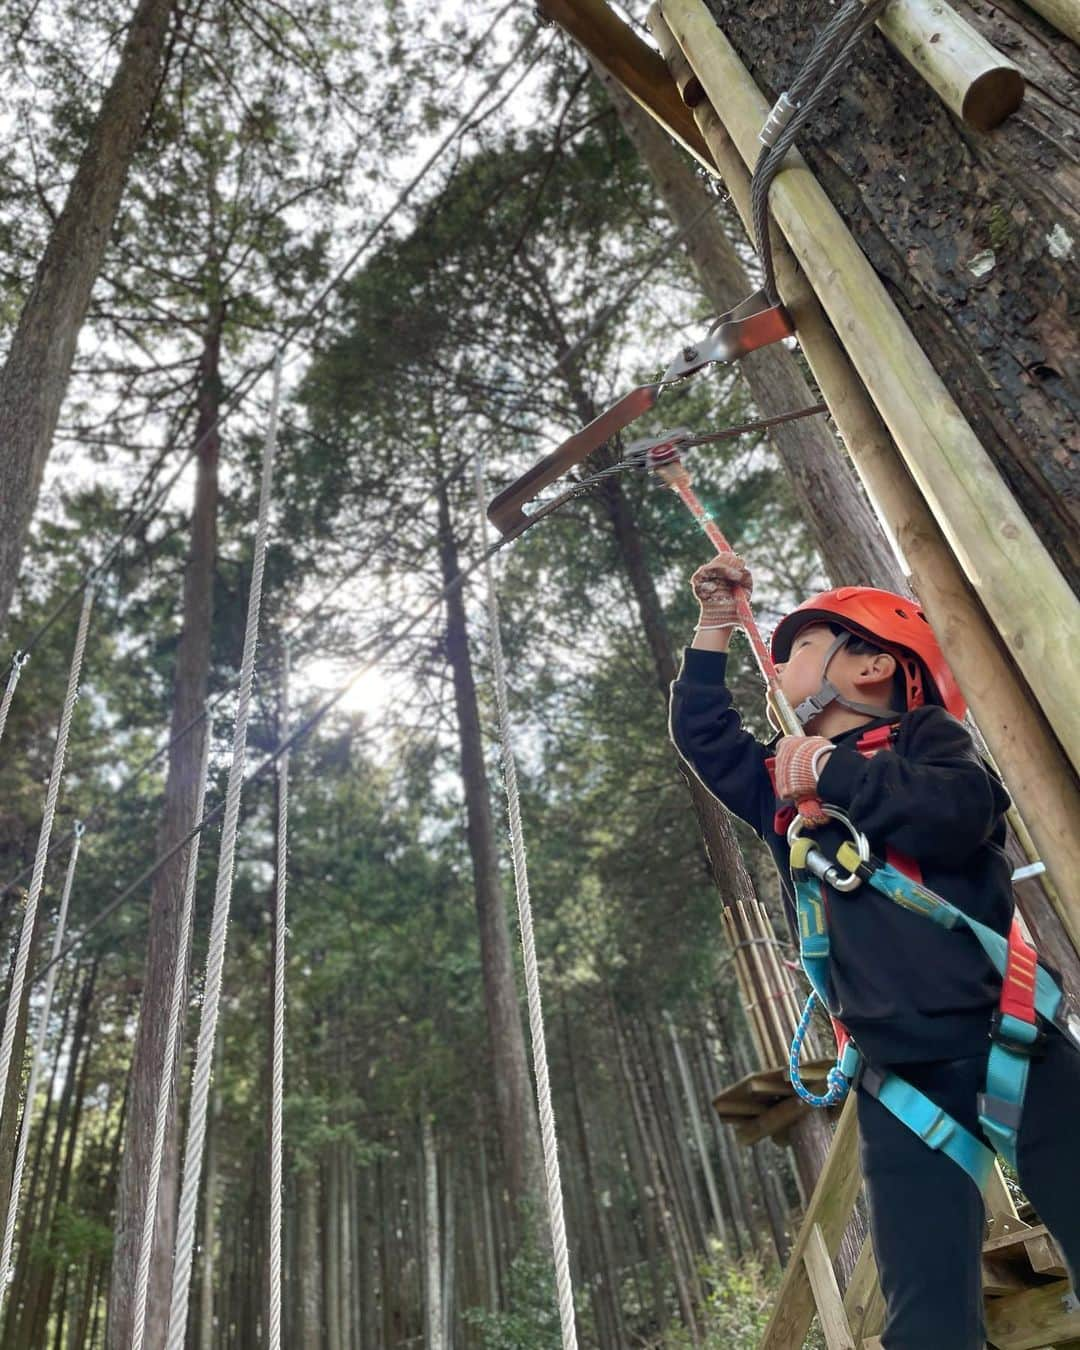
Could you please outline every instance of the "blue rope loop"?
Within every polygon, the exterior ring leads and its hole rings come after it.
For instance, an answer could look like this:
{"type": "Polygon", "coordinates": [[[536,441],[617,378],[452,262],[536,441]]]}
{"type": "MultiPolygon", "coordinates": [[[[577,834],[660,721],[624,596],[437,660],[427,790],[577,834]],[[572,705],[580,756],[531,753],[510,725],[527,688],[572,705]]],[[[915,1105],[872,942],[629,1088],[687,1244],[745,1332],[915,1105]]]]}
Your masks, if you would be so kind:
{"type": "Polygon", "coordinates": [[[790,1079],[797,1096],[813,1107],[829,1107],[837,1105],[844,1101],[850,1088],[850,1081],[841,1069],[839,1061],[829,1071],[827,1078],[827,1091],[822,1095],[813,1094],[802,1082],[798,1065],[799,1056],[815,1003],[818,997],[815,991],[811,991],[793,1038],[789,1061],[790,1079]]]}

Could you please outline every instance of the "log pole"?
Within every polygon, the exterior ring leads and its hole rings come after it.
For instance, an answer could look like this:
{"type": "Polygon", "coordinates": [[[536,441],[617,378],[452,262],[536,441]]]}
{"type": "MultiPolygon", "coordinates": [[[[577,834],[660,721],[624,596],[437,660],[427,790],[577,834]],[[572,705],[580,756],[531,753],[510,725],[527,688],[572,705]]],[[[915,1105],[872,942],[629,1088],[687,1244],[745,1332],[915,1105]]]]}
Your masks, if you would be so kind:
{"type": "MultiPolygon", "coordinates": [[[[777,237],[774,252],[779,290],[794,317],[800,345],[879,519],[911,575],[911,581],[994,756],[1002,766],[1008,784],[1054,883],[1055,907],[1074,946],[1080,951],[1080,796],[1073,771],[1046,720],[1019,675],[950,550],[945,537],[904,466],[889,435],[790,250],[777,237]]],[[[751,230],[749,172],[708,100],[698,98],[693,114],[746,229],[751,230]]],[[[681,89],[694,74],[655,4],[649,15],[649,25],[681,89]]]]}
{"type": "Polygon", "coordinates": [[[674,89],[663,59],[611,10],[604,0],[540,0],[539,11],[546,18],[558,24],[616,79],[639,104],[706,167],[711,169],[709,153],[687,108],[674,89]]]}
{"type": "Polygon", "coordinates": [[[1026,3],[1056,29],[1075,43],[1080,44],[1080,4],[1075,0],[1026,0],[1026,3]]]}
{"type": "Polygon", "coordinates": [[[953,113],[979,132],[993,130],[1021,105],[1024,95],[1024,79],[1018,67],[1006,58],[950,7],[946,0],[893,0],[877,22],[877,27],[953,113]]]}

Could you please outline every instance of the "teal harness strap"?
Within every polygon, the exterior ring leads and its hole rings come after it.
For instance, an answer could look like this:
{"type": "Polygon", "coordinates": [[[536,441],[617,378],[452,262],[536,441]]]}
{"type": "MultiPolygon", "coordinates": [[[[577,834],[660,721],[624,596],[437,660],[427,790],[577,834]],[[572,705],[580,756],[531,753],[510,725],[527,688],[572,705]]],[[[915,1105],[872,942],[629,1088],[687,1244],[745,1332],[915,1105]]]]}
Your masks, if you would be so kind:
{"type": "MultiPolygon", "coordinates": [[[[798,1082],[797,1058],[803,1035],[797,1034],[791,1057],[792,1081],[798,1094],[813,1104],[830,1105],[842,1098],[853,1079],[860,1078],[866,1090],[927,1143],[956,1161],[983,1190],[994,1160],[994,1152],[918,1090],[894,1073],[882,1073],[863,1063],[852,1073],[851,1046],[845,1047],[843,1061],[830,1073],[827,1097],[817,1100],[798,1082]]],[[[1015,1165],[1017,1140],[1031,1054],[1041,1035],[1036,1025],[999,1012],[994,1018],[985,1092],[978,1099],[980,1127],[1002,1155],[1015,1165]]],[[[960,909],[888,864],[857,862],[843,847],[839,859],[887,898],[951,930],[963,924],[971,931],[1004,981],[1010,945],[1001,934],[964,914],[960,909]]],[[[801,960],[817,998],[828,1008],[831,985],[828,973],[829,943],[824,886],[806,867],[793,866],[799,922],[801,960]]],[[[1044,969],[1036,968],[1034,1003],[1036,1011],[1049,1021],[1060,1021],[1063,993],[1044,969]]],[[[811,1006],[809,1002],[799,1028],[804,1033],[811,1006]]],[[[797,851],[800,863],[809,861],[807,848],[797,851]]]]}
{"type": "MultiPolygon", "coordinates": [[[[1000,1012],[993,1022],[985,1092],[978,1097],[979,1125],[998,1151],[1015,1167],[1018,1135],[1032,1051],[1041,1037],[1037,1025],[1000,1012]]],[[[1009,943],[1000,933],[963,913],[960,909],[888,864],[875,867],[866,879],[883,895],[949,929],[964,925],[975,937],[1004,981],[1008,961],[1009,943]]],[[[1035,969],[1034,1008],[1048,1022],[1058,1021],[1063,999],[1061,990],[1042,966],[1035,969]]]]}

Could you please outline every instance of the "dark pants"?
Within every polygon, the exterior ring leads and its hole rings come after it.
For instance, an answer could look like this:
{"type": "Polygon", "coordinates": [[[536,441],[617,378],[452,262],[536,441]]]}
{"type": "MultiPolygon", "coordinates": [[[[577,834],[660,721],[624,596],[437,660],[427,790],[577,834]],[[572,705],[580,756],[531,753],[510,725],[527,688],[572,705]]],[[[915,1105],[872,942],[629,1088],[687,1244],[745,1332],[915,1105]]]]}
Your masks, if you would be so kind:
{"type": "MultiPolygon", "coordinates": [[[[873,1245],[887,1310],[883,1339],[884,1350],[983,1350],[985,1339],[981,1285],[981,1247],[986,1212],[977,1186],[957,1164],[928,1146],[862,1089],[857,1101],[862,1169],[867,1189],[873,1245]]],[[[1018,1173],[1021,1186],[1059,1245],[1076,1286],[1080,1262],[1080,1051],[1052,1029],[1043,1052],[1031,1062],[1018,1142],[1018,1173]]],[[[985,1085],[986,1055],[970,1059],[897,1066],[897,1072],[979,1137],[976,1097],[985,1085]]]]}

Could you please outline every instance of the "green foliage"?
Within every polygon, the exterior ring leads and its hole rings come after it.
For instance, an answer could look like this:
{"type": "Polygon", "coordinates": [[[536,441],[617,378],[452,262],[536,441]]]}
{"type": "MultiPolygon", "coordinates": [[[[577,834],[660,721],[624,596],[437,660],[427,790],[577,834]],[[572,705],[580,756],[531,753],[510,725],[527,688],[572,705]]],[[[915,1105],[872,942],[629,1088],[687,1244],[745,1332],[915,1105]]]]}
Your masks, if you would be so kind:
{"type": "Polygon", "coordinates": [[[31,1258],[35,1263],[48,1264],[61,1268],[77,1266],[84,1263],[91,1257],[108,1258],[112,1250],[113,1234],[111,1227],[83,1214],[78,1213],[67,1204],[61,1202],[57,1207],[50,1232],[35,1234],[31,1244],[31,1258]]]}
{"type": "Polygon", "coordinates": [[[464,1316],[467,1323],[479,1329],[484,1350],[558,1350],[562,1343],[554,1274],[550,1256],[540,1253],[533,1245],[525,1244],[513,1259],[509,1269],[504,1309],[497,1311],[473,1308],[465,1311],[464,1316]]]}
{"type": "Polygon", "coordinates": [[[700,1264],[699,1271],[707,1292],[705,1304],[700,1313],[702,1339],[695,1342],[684,1327],[670,1331],[663,1343],[664,1350],[682,1350],[696,1343],[706,1350],[756,1350],[767,1325],[775,1297],[776,1272],[766,1273],[758,1259],[752,1257],[739,1261],[732,1260],[718,1243],[714,1243],[710,1256],[700,1264]]]}

